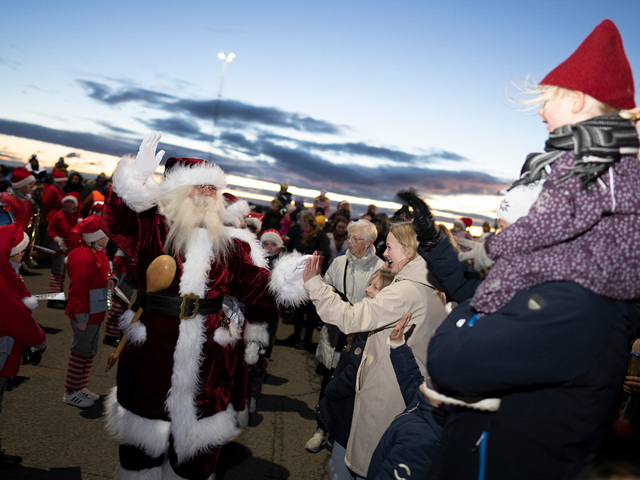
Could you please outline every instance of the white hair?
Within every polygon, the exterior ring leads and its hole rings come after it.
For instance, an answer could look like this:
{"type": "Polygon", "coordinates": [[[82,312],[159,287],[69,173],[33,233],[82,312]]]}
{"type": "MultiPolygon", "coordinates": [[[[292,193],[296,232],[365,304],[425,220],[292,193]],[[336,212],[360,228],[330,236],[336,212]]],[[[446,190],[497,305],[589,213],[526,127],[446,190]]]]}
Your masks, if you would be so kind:
{"type": "Polygon", "coordinates": [[[222,218],[224,211],[224,205],[219,194],[211,197],[203,195],[190,196],[194,186],[188,185],[183,185],[167,193],[158,205],[160,213],[165,216],[169,229],[165,245],[165,252],[177,255],[185,255],[187,246],[200,228],[205,229],[212,244],[213,252],[225,258],[232,246],[232,241],[222,222],[222,218]]]}
{"type": "Polygon", "coordinates": [[[347,227],[348,234],[351,234],[352,230],[356,229],[362,232],[363,237],[365,241],[375,241],[377,237],[378,233],[377,229],[374,224],[369,221],[365,219],[358,219],[360,220],[350,222],[347,227]]]}

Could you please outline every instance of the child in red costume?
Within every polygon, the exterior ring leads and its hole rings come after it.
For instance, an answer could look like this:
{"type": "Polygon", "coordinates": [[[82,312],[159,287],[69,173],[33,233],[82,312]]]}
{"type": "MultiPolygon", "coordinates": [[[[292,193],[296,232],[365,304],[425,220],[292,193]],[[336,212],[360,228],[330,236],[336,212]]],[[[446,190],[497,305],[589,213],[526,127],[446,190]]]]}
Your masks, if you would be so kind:
{"type": "Polygon", "coordinates": [[[113,288],[114,278],[110,271],[109,261],[104,250],[109,239],[100,228],[100,217],[94,215],[86,218],[71,230],[69,252],[67,263],[70,278],[69,299],[65,312],[70,318],[74,336],[65,385],[66,390],[63,400],[68,404],[82,408],[91,407],[99,397],[97,394],[90,392],[87,388],[93,357],[97,354],[100,328],[107,310],[107,288],[113,288]]]}
{"type": "MultiPolygon", "coordinates": [[[[65,289],[63,285],[66,268],[64,260],[68,249],[70,231],[82,220],[78,207],[80,196],[77,192],[71,192],[62,198],[62,209],[55,212],[48,223],[47,234],[52,240],[50,247],[57,252],[52,258],[51,271],[48,288],[48,293],[56,293],[61,292],[65,289]]],[[[53,308],[64,309],[67,303],[62,300],[49,300],[47,306],[53,308]]]]}
{"type": "MultiPolygon", "coordinates": [[[[2,408],[2,400],[9,381],[13,377],[18,373],[23,358],[24,348],[31,348],[31,353],[41,354],[46,346],[46,335],[32,317],[31,312],[37,305],[37,301],[31,296],[23,282],[16,272],[19,267],[29,241],[20,224],[16,222],[9,225],[0,226],[0,302],[4,311],[0,317],[0,412],[2,408]]],[[[0,468],[10,467],[19,464],[21,460],[20,456],[6,455],[0,444],[0,468]]]]}

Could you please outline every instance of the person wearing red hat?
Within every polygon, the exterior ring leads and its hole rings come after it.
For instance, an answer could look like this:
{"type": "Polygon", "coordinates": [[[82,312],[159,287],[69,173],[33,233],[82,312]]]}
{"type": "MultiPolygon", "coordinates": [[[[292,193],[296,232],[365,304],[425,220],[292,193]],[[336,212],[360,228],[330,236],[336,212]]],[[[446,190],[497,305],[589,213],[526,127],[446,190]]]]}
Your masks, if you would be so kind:
{"type": "MultiPolygon", "coordinates": [[[[19,368],[23,361],[24,351],[28,349],[31,356],[30,363],[38,364],[42,353],[46,347],[46,336],[44,332],[32,317],[32,312],[37,306],[37,301],[29,292],[17,272],[29,241],[18,222],[13,224],[0,226],[0,302],[2,306],[3,312],[0,316],[0,411],[2,411],[3,397],[10,379],[18,374],[19,368]]],[[[0,441],[0,469],[18,465],[21,461],[21,457],[6,454],[0,441]]]]}
{"type": "MultiPolygon", "coordinates": [[[[222,314],[223,298],[232,296],[247,304],[273,305],[273,278],[290,279],[290,274],[271,275],[267,269],[258,266],[248,243],[232,236],[231,229],[250,231],[233,226],[233,218],[226,217],[221,191],[226,185],[224,172],[216,165],[200,159],[173,157],[167,160],[162,181],[158,182],[152,177],[165,152],[155,152],[162,134],[154,131],[145,137],[136,157],[124,156],[114,172],[112,189],[107,193],[102,215],[102,229],[136,264],[136,278],[139,284],[136,305],[144,309],[139,321],[126,327],[125,334],[128,342],[119,359],[116,387],[106,401],[106,428],[120,441],[120,462],[117,468],[117,478],[162,477],[164,472],[174,478],[209,479],[214,475],[221,447],[239,434],[248,417],[246,405],[247,371],[243,361],[246,338],[220,334],[237,326],[222,314]],[[146,292],[146,270],[159,255],[169,255],[176,260],[177,272],[169,287],[158,293],[146,292]]],[[[294,304],[304,298],[304,288],[294,281],[286,291],[275,290],[280,301],[294,304]]],[[[300,279],[305,259],[295,255],[288,264],[300,279]]]]}
{"type": "MultiPolygon", "coordinates": [[[[66,271],[65,258],[68,249],[69,237],[70,232],[82,219],[78,209],[80,199],[80,195],[76,192],[72,192],[65,195],[62,199],[62,209],[55,212],[51,218],[47,226],[47,234],[52,240],[50,247],[57,252],[52,256],[51,265],[51,272],[48,285],[48,293],[56,293],[64,291],[64,279],[66,271]]],[[[66,301],[62,300],[49,300],[47,306],[51,308],[64,309],[66,305],[66,301]]]]}
{"type": "Polygon", "coordinates": [[[15,219],[22,227],[25,232],[27,230],[27,226],[33,215],[33,210],[30,201],[32,192],[35,186],[35,177],[23,167],[18,167],[14,169],[11,178],[11,184],[12,194],[7,192],[3,192],[0,198],[4,203],[8,205],[14,215],[15,219]]]}
{"type": "Polygon", "coordinates": [[[44,210],[44,221],[49,222],[55,213],[55,212],[62,209],[62,199],[65,195],[64,188],[66,186],[68,179],[64,172],[57,170],[52,173],[53,179],[53,183],[46,186],[43,196],[44,210]]]}
{"type": "MultiPolygon", "coordinates": [[[[640,112],[635,105],[633,76],[617,28],[610,20],[600,23],[567,60],[551,71],[535,89],[538,95],[532,103],[543,104],[539,112],[550,134],[543,153],[530,154],[512,188],[542,182],[539,195],[524,215],[485,242],[486,253],[495,263],[485,280],[479,282],[470,301],[461,303],[442,324],[429,344],[428,370],[432,380],[449,405],[441,446],[429,479],[511,479],[574,479],[582,475],[594,458],[620,394],[630,348],[629,321],[633,314],[626,301],[640,296],[640,163],[637,158],[640,145],[636,125],[640,112]],[[470,398],[477,402],[490,397],[500,400],[499,408],[491,413],[463,405],[470,398]]],[[[414,226],[424,252],[435,251],[438,240],[428,208],[415,208],[414,226]]],[[[427,262],[441,261],[426,254],[427,262]]]]}
{"type": "Polygon", "coordinates": [[[67,404],[81,408],[91,407],[100,396],[87,389],[92,363],[98,348],[100,328],[108,308],[107,301],[107,288],[112,289],[115,278],[111,272],[108,258],[104,250],[109,240],[100,227],[100,217],[91,215],[73,227],[69,234],[69,251],[67,262],[70,277],[69,298],[65,312],[69,318],[74,335],[65,383],[65,392],[63,399],[67,404]]]}

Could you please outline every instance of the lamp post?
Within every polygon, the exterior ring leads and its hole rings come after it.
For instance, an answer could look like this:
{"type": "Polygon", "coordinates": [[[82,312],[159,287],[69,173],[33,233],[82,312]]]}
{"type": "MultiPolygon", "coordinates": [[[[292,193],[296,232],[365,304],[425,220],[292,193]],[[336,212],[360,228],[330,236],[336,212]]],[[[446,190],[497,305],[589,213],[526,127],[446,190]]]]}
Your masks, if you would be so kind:
{"type": "MultiPolygon", "coordinates": [[[[236,55],[233,53],[226,54],[221,52],[222,53],[218,53],[218,57],[222,62],[222,68],[220,80],[219,87],[218,95],[215,107],[213,121],[213,129],[212,148],[215,143],[216,137],[216,131],[217,123],[220,111],[221,99],[222,93],[225,74],[226,74],[227,64],[232,62],[236,55]]],[[[211,158],[213,153],[211,152],[211,158]]]]}

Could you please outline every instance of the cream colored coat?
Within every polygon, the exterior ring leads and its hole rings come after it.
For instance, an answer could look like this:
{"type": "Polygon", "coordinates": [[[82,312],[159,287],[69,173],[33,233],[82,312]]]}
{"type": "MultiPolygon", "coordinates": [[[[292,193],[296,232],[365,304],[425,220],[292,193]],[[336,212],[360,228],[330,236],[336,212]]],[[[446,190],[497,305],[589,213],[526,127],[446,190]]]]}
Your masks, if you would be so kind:
{"type": "Polygon", "coordinates": [[[330,286],[323,282],[319,275],[304,283],[322,321],[338,326],[344,334],[371,331],[365,348],[356,381],[356,391],[353,420],[345,460],[348,467],[360,476],[365,477],[373,453],[381,437],[394,418],[404,410],[405,404],[390,359],[390,348],[387,341],[391,330],[408,312],[414,314],[404,334],[408,344],[412,349],[421,372],[426,376],[427,347],[431,337],[446,315],[445,308],[428,277],[426,262],[420,257],[416,257],[398,273],[393,283],[382,290],[372,299],[366,298],[353,305],[343,302],[330,286]]]}

